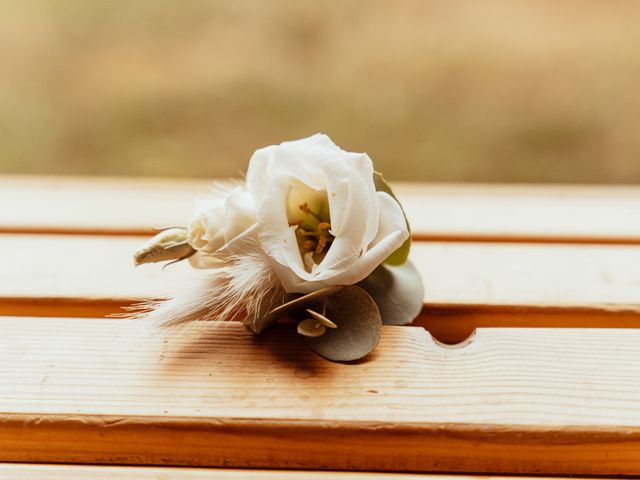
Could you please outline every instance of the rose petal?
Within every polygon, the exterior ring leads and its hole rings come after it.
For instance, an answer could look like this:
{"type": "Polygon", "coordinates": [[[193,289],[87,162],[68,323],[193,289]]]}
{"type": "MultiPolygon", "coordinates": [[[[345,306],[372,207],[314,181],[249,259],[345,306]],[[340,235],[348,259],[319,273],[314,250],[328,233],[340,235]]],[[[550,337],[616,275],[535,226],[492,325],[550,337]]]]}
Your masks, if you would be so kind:
{"type": "MultiPolygon", "coordinates": [[[[281,271],[285,277],[292,276],[298,276],[306,274],[301,256],[299,251],[294,227],[289,227],[286,211],[286,197],[291,180],[289,176],[283,176],[272,181],[267,189],[257,216],[259,233],[259,240],[262,247],[269,256],[277,263],[288,268],[284,270],[277,269],[277,273],[281,271]]],[[[283,284],[287,281],[281,277],[283,284]]]]}
{"type": "Polygon", "coordinates": [[[347,269],[320,281],[306,281],[299,277],[297,278],[285,269],[279,273],[280,278],[286,278],[287,282],[282,284],[288,292],[307,293],[331,285],[349,285],[357,283],[365,278],[407,239],[409,235],[401,208],[395,200],[384,192],[377,192],[380,210],[379,223],[379,233],[370,246],[370,249],[361,256],[347,269]]]}
{"type": "MultiPolygon", "coordinates": [[[[258,210],[256,218],[261,246],[273,261],[273,267],[286,290],[290,292],[310,292],[328,285],[351,284],[363,279],[409,236],[401,209],[391,197],[377,194],[373,180],[373,164],[366,154],[345,152],[334,144],[326,135],[317,134],[308,138],[260,149],[251,157],[246,185],[258,210]],[[323,260],[308,271],[305,267],[298,245],[294,227],[290,227],[287,210],[290,188],[303,184],[298,190],[303,193],[307,189],[312,202],[317,196],[315,192],[326,191],[329,204],[332,233],[335,237],[323,260]]],[[[291,212],[296,206],[288,205],[291,212]]]]}
{"type": "Polygon", "coordinates": [[[256,214],[253,199],[250,193],[238,187],[230,193],[225,202],[225,211],[224,234],[225,241],[228,242],[240,234],[256,222],[256,214]]]}
{"type": "Polygon", "coordinates": [[[293,176],[314,189],[323,189],[322,181],[322,165],[333,157],[329,153],[343,152],[326,135],[317,134],[304,139],[286,142],[256,150],[250,160],[246,182],[247,188],[251,193],[256,204],[259,206],[265,195],[268,185],[267,179],[287,175],[293,176]]]}
{"type": "Polygon", "coordinates": [[[339,162],[333,162],[326,167],[327,177],[332,179],[328,186],[330,191],[337,191],[342,193],[330,199],[330,210],[332,214],[332,227],[331,232],[335,237],[332,244],[323,260],[319,265],[314,278],[306,278],[310,280],[323,280],[334,274],[335,270],[348,268],[355,262],[362,251],[367,246],[364,242],[367,229],[368,212],[371,199],[368,194],[367,187],[365,183],[347,167],[339,162]],[[340,217],[336,226],[333,217],[334,208],[340,210],[340,217]]]}

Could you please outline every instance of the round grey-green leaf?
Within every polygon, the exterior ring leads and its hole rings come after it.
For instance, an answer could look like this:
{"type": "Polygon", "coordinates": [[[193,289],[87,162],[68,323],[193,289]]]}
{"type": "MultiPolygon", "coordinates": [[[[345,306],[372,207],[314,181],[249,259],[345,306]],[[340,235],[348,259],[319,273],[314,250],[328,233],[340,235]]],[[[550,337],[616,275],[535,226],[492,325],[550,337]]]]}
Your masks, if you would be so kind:
{"type": "Polygon", "coordinates": [[[423,307],[424,291],[422,280],[412,262],[408,261],[399,266],[382,265],[377,268],[365,279],[357,284],[368,292],[376,303],[379,309],[383,324],[388,325],[402,325],[410,323],[419,315],[423,307]]]}
{"type": "Polygon", "coordinates": [[[345,286],[342,290],[326,299],[326,315],[339,327],[335,329],[327,329],[322,336],[313,338],[309,337],[304,338],[306,344],[314,351],[328,360],[339,362],[346,362],[353,361],[363,358],[375,348],[380,339],[382,323],[377,305],[368,293],[363,289],[357,286],[345,286]]]}

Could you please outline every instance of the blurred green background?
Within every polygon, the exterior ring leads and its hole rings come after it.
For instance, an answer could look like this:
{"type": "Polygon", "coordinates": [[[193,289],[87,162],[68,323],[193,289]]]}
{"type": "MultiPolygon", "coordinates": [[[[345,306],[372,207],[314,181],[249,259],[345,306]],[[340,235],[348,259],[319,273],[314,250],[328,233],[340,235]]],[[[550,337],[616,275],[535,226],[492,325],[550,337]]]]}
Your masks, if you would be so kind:
{"type": "Polygon", "coordinates": [[[0,172],[217,177],[233,176],[244,169],[254,149],[322,131],[347,150],[368,152],[378,168],[390,179],[415,181],[640,182],[640,2],[630,1],[359,1],[123,1],[8,1],[0,3],[0,172]]]}

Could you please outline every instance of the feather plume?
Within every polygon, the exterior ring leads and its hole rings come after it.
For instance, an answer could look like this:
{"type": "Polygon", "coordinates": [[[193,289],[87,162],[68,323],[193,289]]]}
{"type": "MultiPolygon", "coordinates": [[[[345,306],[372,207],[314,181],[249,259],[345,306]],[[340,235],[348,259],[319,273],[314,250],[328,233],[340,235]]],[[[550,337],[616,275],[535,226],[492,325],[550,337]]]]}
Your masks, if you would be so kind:
{"type": "Polygon", "coordinates": [[[135,316],[144,319],[145,324],[149,323],[172,330],[178,330],[195,321],[218,321],[240,320],[248,330],[258,333],[270,325],[264,323],[268,312],[285,301],[286,294],[271,264],[271,260],[260,247],[255,234],[255,229],[251,228],[215,253],[216,268],[204,271],[200,279],[179,295],[169,300],[145,302],[134,307],[138,311],[135,316]]]}

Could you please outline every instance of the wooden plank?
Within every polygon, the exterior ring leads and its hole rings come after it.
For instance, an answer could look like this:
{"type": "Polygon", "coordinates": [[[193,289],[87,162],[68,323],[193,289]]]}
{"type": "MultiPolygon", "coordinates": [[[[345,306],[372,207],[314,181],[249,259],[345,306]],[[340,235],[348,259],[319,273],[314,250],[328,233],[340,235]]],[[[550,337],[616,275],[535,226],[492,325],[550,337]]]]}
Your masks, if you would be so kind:
{"type": "Polygon", "coordinates": [[[284,468],[576,475],[640,475],[640,329],[483,329],[463,348],[441,348],[419,327],[385,327],[380,345],[367,361],[347,365],[329,363],[307,350],[291,324],[276,326],[257,340],[235,323],[221,328],[198,324],[173,337],[141,334],[139,321],[24,318],[0,318],[0,461],[284,468]]]}
{"type": "Polygon", "coordinates": [[[400,197],[414,228],[415,238],[419,240],[439,241],[540,242],[563,243],[640,243],[640,187],[554,185],[478,184],[403,184],[398,187],[400,197]]]}
{"type": "MultiPolygon", "coordinates": [[[[574,242],[587,243],[640,243],[640,187],[605,186],[452,184],[399,184],[394,185],[410,219],[417,240],[574,242]]],[[[185,223],[191,214],[194,199],[205,194],[211,182],[199,180],[172,180],[117,178],[1,176],[0,181],[0,204],[12,207],[0,209],[0,232],[33,233],[150,234],[153,227],[185,223]]]]}
{"type": "Polygon", "coordinates": [[[183,224],[191,216],[195,199],[206,194],[211,182],[181,180],[159,180],[147,178],[65,177],[48,176],[0,176],[0,204],[12,207],[0,209],[0,232],[49,233],[79,233],[109,235],[134,234],[149,235],[154,227],[183,224]]]}
{"type": "MultiPolygon", "coordinates": [[[[638,304],[640,297],[640,247],[624,245],[617,246],[459,243],[434,243],[415,243],[410,257],[420,271],[425,284],[425,302],[440,307],[455,305],[481,305],[577,307],[595,306],[616,307],[638,304]]],[[[173,294],[195,274],[200,274],[184,262],[162,270],[161,265],[145,265],[134,269],[131,255],[144,241],[144,237],[40,236],[5,234],[0,236],[0,250],[6,254],[0,264],[0,296],[6,298],[38,298],[42,297],[100,299],[122,299],[164,297],[173,294]]]]}
{"type": "MultiPolygon", "coordinates": [[[[192,468],[112,466],[37,464],[0,464],[0,477],[4,480],[34,480],[38,479],[55,480],[68,480],[72,479],[89,480],[116,480],[120,479],[159,480],[286,480],[330,480],[335,479],[358,480],[518,480],[522,477],[498,477],[458,475],[416,474],[365,472],[290,470],[260,470],[216,468],[212,469],[192,468]]],[[[547,477],[527,477],[527,480],[543,480],[547,477]]]]}
{"type": "MultiPolygon", "coordinates": [[[[498,326],[632,327],[640,325],[640,247],[627,245],[586,245],[443,243],[415,243],[411,257],[421,272],[425,285],[425,309],[417,324],[425,326],[441,341],[453,343],[463,340],[478,326],[498,326]]],[[[42,236],[0,234],[0,251],[9,252],[0,265],[0,314],[44,316],[103,316],[120,311],[121,306],[130,305],[140,299],[163,298],[174,295],[196,273],[185,264],[178,264],[163,271],[158,264],[133,268],[130,255],[144,239],[138,237],[42,236]]]]}

